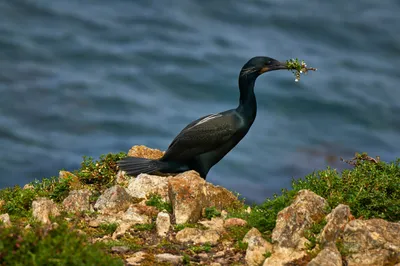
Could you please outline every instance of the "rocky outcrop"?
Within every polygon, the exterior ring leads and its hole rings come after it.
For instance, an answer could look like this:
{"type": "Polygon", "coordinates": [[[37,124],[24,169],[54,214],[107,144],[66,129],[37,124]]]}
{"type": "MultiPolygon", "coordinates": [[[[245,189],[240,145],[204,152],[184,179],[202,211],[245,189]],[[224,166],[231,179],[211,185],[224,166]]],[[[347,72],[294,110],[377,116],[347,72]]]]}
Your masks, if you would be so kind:
{"type": "Polygon", "coordinates": [[[128,186],[127,191],[133,198],[143,199],[147,199],[151,194],[156,194],[162,197],[164,201],[169,201],[168,194],[168,178],[163,176],[159,176],[144,174],[140,174],[135,178],[131,179],[128,186]]]}
{"type": "Polygon", "coordinates": [[[328,243],[330,244],[325,245],[325,247],[319,252],[317,256],[308,263],[307,266],[342,266],[343,264],[341,256],[337,248],[333,242],[328,243]]]}
{"type": "Polygon", "coordinates": [[[348,266],[357,265],[393,265],[400,262],[400,223],[393,223],[380,219],[373,219],[369,220],[353,220],[346,224],[343,235],[343,248],[347,255],[346,258],[348,266]]]}
{"type": "Polygon", "coordinates": [[[95,203],[94,208],[100,212],[101,213],[116,213],[120,211],[124,211],[128,208],[131,203],[131,197],[126,191],[126,189],[118,185],[116,185],[112,187],[104,191],[104,192],[95,203]]]}
{"type": "Polygon", "coordinates": [[[326,244],[331,242],[335,242],[338,237],[342,235],[345,226],[349,221],[352,217],[350,212],[350,208],[346,205],[340,204],[329,214],[325,217],[327,222],[321,233],[319,237],[319,241],[322,246],[326,244]]]}
{"type": "Polygon", "coordinates": [[[90,210],[90,204],[89,200],[91,193],[89,190],[84,189],[82,190],[76,190],[70,191],[69,195],[68,197],[64,199],[63,204],[64,208],[67,212],[88,211],[90,210]]]}
{"type": "Polygon", "coordinates": [[[158,236],[163,237],[165,237],[167,234],[169,230],[171,225],[170,218],[169,214],[165,212],[161,212],[159,213],[158,213],[156,221],[156,227],[158,236]]]}
{"type": "Polygon", "coordinates": [[[51,216],[55,217],[60,215],[60,212],[58,207],[53,201],[46,198],[37,198],[39,199],[33,201],[32,204],[32,214],[34,218],[41,222],[45,224],[51,224],[50,217],[51,216]]]}
{"type": "Polygon", "coordinates": [[[10,227],[11,225],[11,221],[8,213],[4,213],[6,214],[1,214],[0,217],[0,225],[1,223],[6,227],[10,227]]]}
{"type": "Polygon", "coordinates": [[[176,240],[182,243],[189,242],[191,242],[195,244],[203,244],[207,243],[216,244],[220,238],[220,234],[215,230],[203,230],[196,228],[184,228],[183,230],[179,231],[176,235],[176,240]]]}

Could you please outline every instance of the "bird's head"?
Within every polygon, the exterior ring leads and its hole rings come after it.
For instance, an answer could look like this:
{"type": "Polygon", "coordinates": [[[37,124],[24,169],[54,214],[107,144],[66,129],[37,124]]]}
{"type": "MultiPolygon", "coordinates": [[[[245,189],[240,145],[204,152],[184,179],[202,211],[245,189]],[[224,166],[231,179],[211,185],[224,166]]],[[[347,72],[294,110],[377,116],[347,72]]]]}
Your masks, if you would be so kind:
{"type": "Polygon", "coordinates": [[[243,67],[240,73],[240,76],[254,75],[257,76],[269,71],[277,70],[288,69],[286,62],[279,62],[278,60],[268,57],[261,56],[257,56],[250,59],[243,67]]]}

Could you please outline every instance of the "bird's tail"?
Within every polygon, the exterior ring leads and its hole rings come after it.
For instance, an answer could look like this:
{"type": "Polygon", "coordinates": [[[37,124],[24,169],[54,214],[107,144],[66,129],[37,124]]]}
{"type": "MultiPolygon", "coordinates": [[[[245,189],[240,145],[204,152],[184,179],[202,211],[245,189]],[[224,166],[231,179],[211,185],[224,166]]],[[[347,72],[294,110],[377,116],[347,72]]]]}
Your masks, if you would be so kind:
{"type": "Polygon", "coordinates": [[[146,158],[131,157],[129,156],[117,162],[120,169],[124,171],[129,175],[137,176],[138,175],[142,173],[145,173],[150,174],[156,172],[163,172],[169,169],[170,165],[166,162],[164,162],[159,160],[145,159],[146,158]]]}

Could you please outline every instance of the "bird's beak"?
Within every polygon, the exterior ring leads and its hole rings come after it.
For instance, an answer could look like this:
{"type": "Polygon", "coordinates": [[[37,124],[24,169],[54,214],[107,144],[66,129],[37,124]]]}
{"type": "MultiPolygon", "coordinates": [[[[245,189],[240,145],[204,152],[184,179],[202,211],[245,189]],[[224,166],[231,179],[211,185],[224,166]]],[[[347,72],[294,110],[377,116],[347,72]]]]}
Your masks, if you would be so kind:
{"type": "Polygon", "coordinates": [[[282,62],[276,61],[274,64],[266,67],[264,67],[260,70],[260,74],[270,71],[277,70],[288,69],[288,67],[286,63],[287,62],[282,62]]]}

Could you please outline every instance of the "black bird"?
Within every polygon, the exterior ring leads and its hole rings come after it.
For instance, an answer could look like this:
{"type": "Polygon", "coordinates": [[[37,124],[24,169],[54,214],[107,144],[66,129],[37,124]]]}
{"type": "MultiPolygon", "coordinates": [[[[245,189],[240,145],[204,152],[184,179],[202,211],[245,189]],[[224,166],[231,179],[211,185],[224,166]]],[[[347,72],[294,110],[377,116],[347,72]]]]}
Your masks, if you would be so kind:
{"type": "Polygon", "coordinates": [[[179,133],[169,146],[163,157],[157,160],[153,160],[134,157],[126,157],[118,162],[120,169],[131,175],[137,175],[141,173],[152,173],[156,172],[167,173],[178,173],[190,170],[196,170],[204,180],[210,169],[222,159],[230,150],[236,146],[247,133],[255,120],[257,111],[257,104],[254,92],[255,82],[258,76],[266,72],[277,70],[288,69],[286,63],[278,61],[272,58],[259,56],[251,59],[244,65],[240,72],[239,79],[240,100],[237,108],[199,118],[188,125],[179,133]]]}

